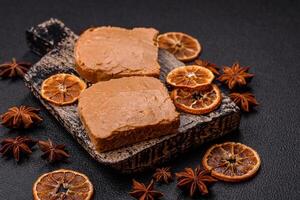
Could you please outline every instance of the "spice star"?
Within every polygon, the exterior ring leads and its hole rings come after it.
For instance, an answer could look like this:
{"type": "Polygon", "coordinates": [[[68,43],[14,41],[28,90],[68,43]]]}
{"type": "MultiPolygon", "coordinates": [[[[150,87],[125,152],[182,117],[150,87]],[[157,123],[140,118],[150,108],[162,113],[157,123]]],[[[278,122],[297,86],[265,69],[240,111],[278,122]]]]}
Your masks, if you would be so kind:
{"type": "Polygon", "coordinates": [[[8,138],[4,139],[1,143],[2,147],[1,146],[0,152],[3,156],[7,156],[12,155],[15,159],[17,161],[21,160],[20,159],[20,155],[25,154],[30,155],[32,152],[31,148],[36,144],[36,141],[33,140],[28,137],[25,137],[19,136],[15,138],[8,138]]]}
{"type": "Polygon", "coordinates": [[[20,77],[24,77],[25,74],[31,66],[32,65],[31,63],[23,62],[17,62],[15,58],[14,59],[13,57],[12,62],[8,63],[4,63],[0,65],[0,77],[8,77],[10,78],[19,76],[20,77]]]}
{"type": "Polygon", "coordinates": [[[234,92],[236,93],[232,93],[229,95],[232,100],[243,110],[247,112],[249,112],[251,106],[257,106],[258,104],[258,103],[255,97],[252,93],[248,92],[244,93],[240,93],[234,92]]]}
{"type": "Polygon", "coordinates": [[[207,183],[212,183],[217,181],[217,180],[210,176],[210,172],[206,170],[200,170],[200,168],[198,167],[194,170],[190,168],[185,168],[183,172],[176,173],[177,181],[178,181],[177,185],[179,188],[183,188],[188,190],[191,197],[194,196],[194,195],[197,190],[203,195],[208,194],[208,190],[206,184],[207,183]]]}
{"type": "Polygon", "coordinates": [[[153,175],[153,177],[156,182],[167,183],[171,182],[172,180],[172,175],[170,169],[171,168],[165,167],[164,168],[160,168],[156,169],[156,171],[153,175]]]}
{"type": "Polygon", "coordinates": [[[58,161],[61,161],[66,159],[70,156],[65,150],[65,145],[61,144],[57,145],[53,144],[53,143],[49,138],[48,141],[39,141],[38,144],[40,148],[44,153],[42,156],[42,158],[44,158],[48,160],[51,163],[58,161]]]}
{"type": "Polygon", "coordinates": [[[33,124],[35,124],[39,123],[43,121],[43,119],[38,115],[39,109],[38,109],[31,107],[23,106],[19,106],[21,107],[15,107],[9,108],[9,110],[7,112],[0,116],[1,121],[3,125],[9,128],[28,128],[32,127],[33,124]]]}
{"type": "Polygon", "coordinates": [[[246,85],[248,80],[250,80],[250,78],[254,77],[254,74],[252,74],[248,73],[249,67],[240,67],[240,64],[237,62],[232,65],[232,67],[225,66],[223,69],[223,73],[224,72],[218,79],[218,80],[227,84],[230,90],[236,87],[237,86],[242,86],[246,85]]]}
{"type": "Polygon", "coordinates": [[[154,183],[152,179],[150,183],[147,187],[144,184],[137,181],[133,180],[133,191],[129,193],[131,196],[139,200],[152,200],[161,198],[163,195],[161,192],[154,190],[154,183]]]}

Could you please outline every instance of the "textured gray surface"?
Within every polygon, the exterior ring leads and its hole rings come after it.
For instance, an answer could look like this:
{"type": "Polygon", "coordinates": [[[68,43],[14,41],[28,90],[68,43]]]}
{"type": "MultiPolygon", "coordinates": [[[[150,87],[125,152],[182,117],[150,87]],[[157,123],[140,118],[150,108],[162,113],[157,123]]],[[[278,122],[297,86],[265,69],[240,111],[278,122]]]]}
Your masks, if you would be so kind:
{"type": "MultiPolygon", "coordinates": [[[[239,126],[239,110],[231,100],[224,95],[220,108],[206,115],[194,115],[182,113],[180,117],[180,126],[178,133],[160,138],[151,140],[108,152],[100,153],[94,150],[94,146],[90,141],[79,119],[77,111],[77,105],[75,104],[68,106],[57,106],[49,103],[41,98],[39,94],[41,83],[48,77],[54,74],[63,72],[77,74],[74,68],[73,47],[77,36],[70,31],[63,23],[57,20],[52,19],[37,26],[37,28],[31,28],[27,33],[28,45],[36,52],[44,49],[35,48],[40,44],[49,51],[41,60],[32,67],[25,77],[26,84],[39,99],[42,103],[63,125],[94,158],[101,163],[109,165],[122,171],[139,171],[175,157],[178,153],[186,151],[193,145],[198,145],[204,142],[218,137],[235,129],[239,126]],[[48,30],[55,25],[62,27],[63,32],[68,34],[58,34],[66,36],[60,41],[48,30]],[[157,151],[158,148],[165,148],[165,152],[157,151]],[[187,139],[192,140],[187,144],[187,139]],[[209,128],[205,131],[204,126],[209,128]],[[216,123],[217,119],[221,122],[216,123]],[[188,135],[183,137],[186,133],[188,135]],[[172,146],[175,141],[175,145],[172,146]],[[214,129],[214,131],[209,130],[214,129]]],[[[185,65],[174,58],[174,56],[163,50],[159,50],[159,60],[161,67],[160,79],[164,82],[168,72],[176,67],[185,65]]]]}

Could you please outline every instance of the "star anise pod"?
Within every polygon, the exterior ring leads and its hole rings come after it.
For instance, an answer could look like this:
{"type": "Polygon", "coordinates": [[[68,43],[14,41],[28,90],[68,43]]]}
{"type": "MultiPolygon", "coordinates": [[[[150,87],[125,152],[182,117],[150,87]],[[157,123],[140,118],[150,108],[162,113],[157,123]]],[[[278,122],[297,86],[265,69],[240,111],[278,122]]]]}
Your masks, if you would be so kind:
{"type": "Polygon", "coordinates": [[[133,180],[133,187],[132,185],[133,190],[129,194],[133,197],[139,200],[153,200],[161,198],[163,195],[164,194],[160,192],[155,190],[154,187],[154,182],[152,179],[150,183],[147,187],[144,184],[139,182],[135,180],[133,180]]]}
{"type": "Polygon", "coordinates": [[[195,64],[200,65],[198,66],[202,66],[208,69],[214,73],[212,74],[219,75],[220,75],[219,69],[220,70],[218,66],[217,68],[217,65],[208,61],[199,59],[197,59],[196,61],[195,59],[195,64]]]}
{"type": "Polygon", "coordinates": [[[62,161],[66,159],[70,156],[66,151],[65,149],[65,145],[61,144],[57,145],[53,143],[49,138],[48,141],[39,141],[38,144],[40,148],[44,153],[42,156],[42,158],[46,159],[51,163],[58,161],[62,161]]]}
{"type": "Polygon", "coordinates": [[[153,178],[156,182],[167,183],[171,182],[173,180],[172,175],[172,174],[169,167],[162,167],[164,168],[160,168],[156,169],[155,173],[153,174],[153,178]]]}
{"type": "Polygon", "coordinates": [[[255,74],[252,74],[248,73],[249,67],[241,67],[239,63],[237,62],[230,67],[226,66],[223,69],[223,73],[218,79],[218,80],[227,84],[230,89],[232,89],[239,85],[239,86],[243,86],[247,84],[247,81],[251,79],[254,75],[255,74]]]}
{"type": "Polygon", "coordinates": [[[17,161],[21,160],[20,159],[20,155],[24,154],[29,155],[33,152],[32,151],[31,149],[36,143],[37,142],[31,139],[32,138],[21,136],[19,136],[15,138],[7,138],[3,140],[2,140],[1,144],[2,146],[0,150],[0,152],[2,155],[3,156],[7,156],[12,155],[15,159],[17,161]]]}
{"type": "Polygon", "coordinates": [[[38,115],[39,109],[38,109],[31,107],[23,106],[19,106],[21,107],[15,107],[9,108],[9,110],[7,112],[0,116],[2,124],[3,125],[9,128],[28,128],[32,127],[32,125],[39,123],[43,121],[43,119],[38,115]]]}
{"type": "Polygon", "coordinates": [[[12,62],[8,63],[4,63],[0,65],[0,76],[3,77],[14,77],[18,76],[20,77],[24,77],[25,74],[31,66],[33,64],[26,62],[17,62],[15,58],[14,59],[13,57],[12,62]]]}
{"type": "Polygon", "coordinates": [[[249,112],[251,106],[257,106],[258,104],[258,103],[254,95],[251,93],[250,92],[240,93],[234,92],[236,93],[232,93],[229,95],[232,100],[243,110],[247,112],[249,112]]]}
{"type": "Polygon", "coordinates": [[[179,188],[186,189],[189,191],[189,195],[192,197],[198,189],[199,192],[203,195],[208,194],[208,190],[206,184],[207,183],[212,183],[217,181],[216,179],[210,176],[210,171],[204,170],[200,170],[200,168],[198,167],[194,170],[190,168],[185,168],[183,172],[176,173],[177,181],[178,181],[177,185],[179,188]]]}

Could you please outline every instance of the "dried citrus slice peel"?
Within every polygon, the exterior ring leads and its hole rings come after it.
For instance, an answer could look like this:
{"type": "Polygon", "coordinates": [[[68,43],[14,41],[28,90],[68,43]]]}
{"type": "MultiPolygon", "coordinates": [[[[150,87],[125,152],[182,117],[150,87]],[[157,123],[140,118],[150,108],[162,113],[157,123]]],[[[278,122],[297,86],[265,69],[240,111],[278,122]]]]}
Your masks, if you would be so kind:
{"type": "Polygon", "coordinates": [[[222,98],[221,93],[217,85],[214,84],[210,85],[205,89],[201,90],[192,90],[179,88],[175,89],[171,92],[171,97],[173,100],[176,107],[181,110],[188,113],[195,114],[205,114],[210,112],[216,109],[221,103],[222,98]]]}
{"type": "Polygon", "coordinates": [[[212,82],[214,78],[214,74],[208,69],[204,67],[196,65],[188,65],[190,66],[186,66],[178,67],[174,69],[168,74],[166,79],[169,84],[175,87],[180,88],[201,89],[206,87],[210,85],[212,82]]]}
{"type": "Polygon", "coordinates": [[[190,61],[196,58],[200,53],[202,48],[198,40],[184,33],[178,32],[167,32],[169,33],[162,34],[157,37],[157,43],[159,47],[159,48],[164,49],[168,51],[174,55],[178,60],[183,61],[190,61]]]}
{"type": "Polygon", "coordinates": [[[230,142],[225,142],[227,143],[213,145],[210,149],[208,149],[204,156],[202,160],[202,164],[204,168],[211,171],[211,175],[221,180],[231,182],[238,182],[246,180],[254,176],[258,170],[261,163],[260,158],[257,152],[251,148],[245,145],[240,143],[230,142]]]}
{"type": "Polygon", "coordinates": [[[41,88],[41,96],[46,100],[52,103],[59,105],[65,105],[73,103],[77,100],[81,92],[87,87],[86,83],[76,76],[75,75],[60,73],[62,74],[57,74],[50,77],[43,82],[41,88]]]}
{"type": "Polygon", "coordinates": [[[34,200],[45,200],[64,199],[88,200],[92,198],[93,192],[93,186],[88,177],[85,175],[75,171],[63,169],[58,170],[44,174],[37,179],[33,186],[33,192],[34,200]]]}

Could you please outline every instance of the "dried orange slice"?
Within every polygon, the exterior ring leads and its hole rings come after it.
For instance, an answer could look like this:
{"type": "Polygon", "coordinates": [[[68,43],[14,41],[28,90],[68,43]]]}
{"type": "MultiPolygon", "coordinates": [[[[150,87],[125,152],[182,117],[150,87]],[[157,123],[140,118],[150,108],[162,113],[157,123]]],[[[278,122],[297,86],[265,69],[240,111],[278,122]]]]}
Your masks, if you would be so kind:
{"type": "Polygon", "coordinates": [[[75,171],[63,169],[58,170],[44,174],[37,179],[33,186],[33,192],[34,200],[54,200],[58,199],[73,200],[88,200],[92,198],[93,192],[93,186],[88,177],[85,175],[75,171]]]}
{"type": "Polygon", "coordinates": [[[190,66],[186,66],[178,67],[174,69],[168,74],[166,79],[169,84],[176,87],[183,88],[199,89],[204,88],[211,84],[214,78],[214,74],[208,69],[204,67],[196,65],[188,65],[190,66]]]}
{"type": "Polygon", "coordinates": [[[188,113],[195,114],[205,114],[210,112],[216,109],[221,103],[222,98],[221,93],[217,85],[213,84],[206,88],[207,89],[199,90],[193,90],[178,88],[172,91],[171,94],[171,98],[173,99],[175,106],[179,109],[188,113]]]}
{"type": "Polygon", "coordinates": [[[202,163],[203,167],[207,169],[207,170],[211,170],[211,175],[221,180],[231,182],[237,182],[246,180],[254,176],[258,170],[261,163],[260,158],[257,152],[251,148],[245,145],[240,143],[230,142],[225,142],[227,143],[213,145],[210,149],[208,149],[203,158],[202,163]]]}
{"type": "Polygon", "coordinates": [[[174,55],[178,60],[183,61],[190,61],[196,58],[200,53],[202,48],[198,40],[184,33],[178,32],[167,32],[169,33],[162,34],[157,37],[157,43],[159,48],[164,49],[165,49],[174,55]]]}
{"type": "Polygon", "coordinates": [[[41,88],[41,96],[48,101],[55,104],[60,105],[65,105],[70,104],[76,101],[78,98],[81,92],[87,87],[86,83],[76,76],[75,75],[60,73],[62,74],[57,74],[50,77],[43,82],[41,88]]]}

